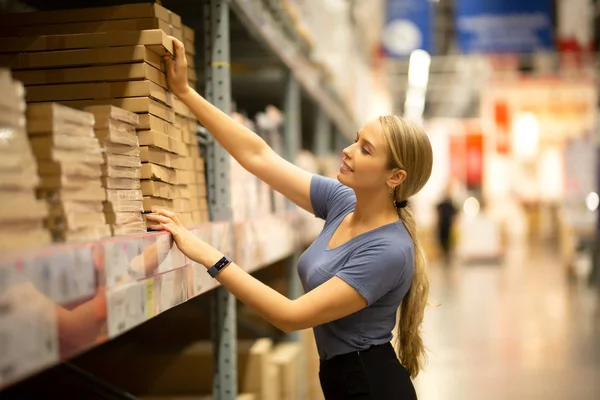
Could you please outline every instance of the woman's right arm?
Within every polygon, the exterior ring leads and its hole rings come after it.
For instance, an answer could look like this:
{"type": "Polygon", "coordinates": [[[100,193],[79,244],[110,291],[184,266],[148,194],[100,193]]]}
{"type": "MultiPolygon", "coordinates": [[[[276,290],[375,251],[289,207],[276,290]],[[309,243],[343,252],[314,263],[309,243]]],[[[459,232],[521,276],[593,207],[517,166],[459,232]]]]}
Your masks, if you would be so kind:
{"type": "Polygon", "coordinates": [[[168,83],[172,91],[192,112],[201,123],[212,135],[244,168],[296,204],[309,212],[313,213],[310,197],[310,186],[312,174],[287,161],[270,148],[266,142],[255,133],[236,121],[206,100],[188,85],[187,70],[187,63],[184,46],[179,40],[173,38],[175,55],[174,59],[166,58],[168,83]]]}

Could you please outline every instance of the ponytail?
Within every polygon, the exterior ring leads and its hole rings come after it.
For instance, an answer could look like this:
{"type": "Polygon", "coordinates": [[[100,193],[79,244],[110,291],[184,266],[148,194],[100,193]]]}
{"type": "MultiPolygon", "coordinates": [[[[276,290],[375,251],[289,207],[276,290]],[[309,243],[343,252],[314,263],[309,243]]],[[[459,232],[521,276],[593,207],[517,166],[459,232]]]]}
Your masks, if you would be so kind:
{"type": "Polygon", "coordinates": [[[398,325],[397,340],[399,341],[398,356],[401,362],[408,371],[411,378],[415,378],[421,370],[426,359],[425,348],[420,333],[420,328],[424,318],[424,313],[429,291],[429,282],[427,274],[427,260],[423,249],[417,236],[416,224],[412,212],[408,207],[398,209],[399,215],[414,243],[414,273],[413,280],[408,292],[402,301],[400,308],[400,319],[398,325]]]}

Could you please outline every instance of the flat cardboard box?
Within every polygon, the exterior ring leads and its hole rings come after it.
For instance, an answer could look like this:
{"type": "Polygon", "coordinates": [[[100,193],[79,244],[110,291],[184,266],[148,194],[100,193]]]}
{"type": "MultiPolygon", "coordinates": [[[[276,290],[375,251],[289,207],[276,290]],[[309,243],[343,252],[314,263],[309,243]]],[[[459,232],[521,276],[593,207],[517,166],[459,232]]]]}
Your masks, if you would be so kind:
{"type": "Polygon", "coordinates": [[[3,96],[0,97],[0,108],[3,112],[7,112],[21,114],[25,112],[26,108],[25,97],[25,93],[24,88],[22,83],[17,81],[13,81],[7,85],[1,85],[4,87],[0,87],[0,90],[2,90],[3,96]]]}
{"type": "Polygon", "coordinates": [[[109,143],[105,143],[104,148],[107,153],[118,155],[124,155],[136,157],[140,157],[140,151],[139,146],[130,146],[126,145],[109,143]]]}
{"type": "Polygon", "coordinates": [[[47,21],[43,24],[27,26],[10,26],[0,25],[0,36],[8,37],[47,35],[58,35],[88,33],[118,31],[129,31],[159,29],[163,30],[168,34],[181,36],[181,29],[174,27],[167,22],[154,17],[147,18],[139,18],[115,20],[112,19],[86,22],[54,23],[47,21]]]}
{"type": "Polygon", "coordinates": [[[102,65],[121,64],[129,64],[139,62],[146,62],[164,73],[162,60],[160,56],[145,46],[141,45],[133,46],[99,48],[26,53],[8,54],[0,55],[0,65],[5,65],[9,67],[13,70],[20,70],[77,67],[102,65]]]}
{"type": "Polygon", "coordinates": [[[143,3],[139,4],[132,4],[104,7],[83,8],[77,9],[45,11],[6,14],[0,16],[0,25],[5,26],[27,26],[38,25],[50,22],[55,24],[109,20],[156,17],[178,28],[182,28],[181,17],[158,4],[143,3]]]}
{"type": "Polygon", "coordinates": [[[91,178],[98,178],[98,183],[102,171],[100,165],[83,162],[63,162],[65,163],[50,161],[38,161],[38,171],[41,176],[71,176],[91,178]]]}
{"type": "Polygon", "coordinates": [[[180,185],[192,183],[196,181],[195,177],[195,173],[194,171],[186,170],[175,170],[175,173],[174,184],[180,185]]]}
{"type": "Polygon", "coordinates": [[[93,126],[81,125],[74,122],[43,118],[39,119],[30,119],[27,120],[27,131],[30,136],[51,134],[55,132],[60,132],[61,134],[89,138],[95,137],[93,126]]]}
{"type": "Polygon", "coordinates": [[[146,63],[137,63],[133,64],[127,64],[100,66],[68,68],[60,69],[49,69],[29,71],[14,71],[15,78],[23,82],[26,86],[35,85],[73,83],[78,83],[111,82],[141,80],[147,79],[166,89],[168,86],[165,74],[159,70],[146,63]]]}
{"type": "Polygon", "coordinates": [[[195,43],[195,30],[190,27],[184,24],[181,27],[182,29],[184,41],[187,42],[195,43]]]}
{"type": "Polygon", "coordinates": [[[176,168],[183,163],[184,157],[161,150],[153,147],[145,146],[141,146],[141,155],[140,157],[142,162],[147,163],[151,163],[163,166],[169,168],[176,168]]]}
{"type": "Polygon", "coordinates": [[[164,182],[153,181],[149,180],[141,180],[141,189],[144,195],[144,196],[148,196],[168,199],[172,199],[174,196],[174,186],[164,182]]]}
{"type": "MultiPolygon", "coordinates": [[[[25,108],[21,111],[8,109],[0,106],[0,127],[8,129],[12,129],[20,131],[26,132],[27,124],[26,126],[25,108]]],[[[22,107],[25,107],[24,103],[22,107]]]]}
{"type": "Polygon", "coordinates": [[[206,165],[204,158],[198,157],[197,158],[193,157],[192,157],[194,164],[194,170],[198,172],[204,172],[205,170],[205,163],[206,165]]]}
{"type": "Polygon", "coordinates": [[[104,213],[108,224],[115,225],[122,225],[137,224],[144,223],[144,220],[140,212],[109,212],[104,213]]]}
{"type": "Polygon", "coordinates": [[[61,175],[49,176],[40,176],[40,182],[38,187],[41,189],[71,189],[84,188],[92,184],[96,184],[99,182],[99,178],[92,178],[76,176],[61,175]]]}
{"type": "Polygon", "coordinates": [[[47,161],[63,163],[86,163],[100,165],[104,163],[104,158],[101,152],[94,153],[87,151],[83,152],[76,150],[62,149],[58,149],[50,147],[33,147],[32,150],[38,162],[43,161],[47,161]]]}
{"type": "Polygon", "coordinates": [[[111,236],[111,230],[109,225],[102,225],[98,226],[87,227],[79,230],[74,231],[70,231],[56,230],[51,231],[54,241],[61,242],[80,242],[100,240],[111,236]]]}
{"type": "Polygon", "coordinates": [[[15,153],[22,153],[31,152],[31,148],[27,138],[27,134],[23,131],[18,129],[8,128],[4,128],[0,127],[0,157],[6,154],[15,153]]]}
{"type": "Polygon", "coordinates": [[[21,221],[40,220],[44,218],[48,215],[48,209],[46,203],[37,199],[32,190],[16,191],[4,191],[0,191],[0,222],[21,221]]]}
{"type": "Polygon", "coordinates": [[[94,116],[87,112],[79,110],[55,103],[45,103],[41,104],[28,104],[26,113],[29,126],[29,120],[46,120],[46,121],[70,123],[88,127],[93,127],[94,123],[94,116]]]}
{"type": "Polygon", "coordinates": [[[107,165],[103,165],[102,172],[102,176],[114,178],[141,179],[141,167],[132,168],[122,167],[118,167],[107,165]]]}
{"type": "Polygon", "coordinates": [[[133,156],[105,153],[104,156],[105,164],[109,166],[117,167],[134,168],[139,168],[141,165],[141,158],[138,156],[133,156]]]}
{"type": "Polygon", "coordinates": [[[65,214],[59,209],[55,209],[51,208],[49,217],[47,218],[46,223],[49,230],[62,230],[73,231],[92,226],[96,226],[106,224],[106,219],[103,212],[97,213],[89,213],[79,214],[73,213],[65,214]]]}
{"type": "Polygon", "coordinates": [[[143,199],[143,195],[141,190],[115,190],[107,189],[106,192],[107,201],[110,202],[117,203],[125,201],[130,202],[135,202],[133,201],[141,202],[143,199]]]}
{"type": "Polygon", "coordinates": [[[36,152],[36,149],[43,149],[51,147],[59,149],[63,149],[78,150],[87,154],[97,154],[102,153],[102,149],[98,140],[96,137],[90,137],[74,136],[66,134],[61,134],[60,131],[55,131],[55,133],[51,135],[35,136],[31,137],[30,140],[32,151],[36,152]]]}
{"type": "Polygon", "coordinates": [[[49,231],[45,229],[35,229],[28,231],[21,231],[7,230],[0,233],[0,251],[4,254],[11,251],[18,250],[26,250],[33,249],[49,245],[53,241],[49,231]]]}
{"type": "Polygon", "coordinates": [[[107,83],[87,83],[56,85],[51,85],[29,86],[27,92],[27,102],[64,101],[87,100],[98,100],[113,99],[135,97],[150,97],[169,106],[172,106],[172,94],[167,90],[148,80],[142,81],[121,82],[107,83]]]}
{"type": "MultiPolygon", "coordinates": [[[[118,129],[123,129],[130,133],[130,129],[137,127],[139,123],[139,115],[121,108],[110,105],[97,105],[84,108],[84,111],[92,113],[95,117],[96,122],[94,128],[97,129],[109,129],[113,128],[118,129]]],[[[152,82],[148,81],[142,81],[142,85],[146,84],[148,86],[152,87],[152,82]]],[[[131,85],[138,82],[130,82],[127,84],[131,85]]]]}
{"type": "Polygon", "coordinates": [[[96,100],[61,101],[61,103],[74,108],[84,108],[92,105],[109,104],[126,109],[126,110],[137,113],[148,113],[156,116],[168,122],[172,122],[174,117],[173,110],[168,106],[148,97],[133,97],[131,98],[96,100]]]}
{"type": "Polygon", "coordinates": [[[152,212],[152,208],[160,208],[168,210],[173,210],[174,206],[173,204],[173,200],[144,196],[143,201],[144,212],[152,212]]]}
{"type": "Polygon", "coordinates": [[[101,144],[102,142],[105,146],[109,143],[132,147],[134,148],[139,147],[139,140],[137,135],[135,129],[131,132],[126,131],[118,129],[108,128],[110,129],[96,129],[95,132],[96,136],[99,140],[101,144]]]}
{"type": "Polygon", "coordinates": [[[142,163],[141,172],[141,180],[149,180],[160,181],[172,184],[176,184],[176,172],[175,170],[158,165],[150,163],[142,163]]]}
{"type": "Polygon", "coordinates": [[[104,202],[104,212],[107,213],[130,212],[136,212],[141,213],[143,210],[143,204],[142,200],[116,200],[114,201],[110,201],[104,202]]]}
{"type": "Polygon", "coordinates": [[[99,180],[97,185],[88,185],[88,187],[80,189],[65,189],[49,190],[41,189],[37,191],[38,195],[38,198],[46,200],[50,202],[79,201],[102,201],[106,200],[107,194],[106,190],[101,185],[99,180]]]}
{"type": "Polygon", "coordinates": [[[183,117],[188,118],[194,118],[194,115],[184,103],[176,97],[173,97],[173,108],[176,114],[183,117]]]}
{"type": "Polygon", "coordinates": [[[122,225],[112,225],[111,228],[113,236],[132,235],[145,233],[147,230],[145,221],[141,223],[122,225]]]}
{"type": "Polygon", "coordinates": [[[165,150],[175,154],[183,156],[187,156],[187,149],[183,143],[179,140],[168,136],[160,132],[151,130],[139,130],[138,134],[140,146],[148,146],[157,148],[165,150]]]}
{"type": "Polygon", "coordinates": [[[51,204],[51,208],[53,213],[58,214],[92,214],[99,213],[103,212],[103,202],[97,201],[62,201],[64,202],[55,203],[51,204]]]}
{"type": "Polygon", "coordinates": [[[85,34],[61,35],[47,35],[43,36],[0,38],[0,53],[17,53],[60,50],[67,50],[112,47],[144,45],[156,53],[160,56],[173,54],[173,42],[164,31],[157,29],[152,30],[107,32],[100,32],[85,34]]]}
{"type": "Polygon", "coordinates": [[[136,190],[141,189],[140,179],[115,178],[107,177],[102,177],[102,183],[104,188],[111,189],[136,190]]]}
{"type": "Polygon", "coordinates": [[[31,190],[36,188],[39,184],[39,177],[37,171],[37,167],[34,162],[34,164],[21,164],[19,169],[5,171],[0,169],[0,190],[12,189],[13,190],[31,190]]]}
{"type": "Polygon", "coordinates": [[[173,124],[172,122],[168,122],[153,115],[149,114],[139,114],[140,118],[140,122],[138,126],[138,130],[152,130],[163,133],[170,137],[180,140],[183,138],[181,129],[173,124]]]}
{"type": "Polygon", "coordinates": [[[173,199],[173,207],[175,211],[176,212],[180,213],[189,212],[192,210],[190,198],[177,198],[177,199],[173,199]]]}

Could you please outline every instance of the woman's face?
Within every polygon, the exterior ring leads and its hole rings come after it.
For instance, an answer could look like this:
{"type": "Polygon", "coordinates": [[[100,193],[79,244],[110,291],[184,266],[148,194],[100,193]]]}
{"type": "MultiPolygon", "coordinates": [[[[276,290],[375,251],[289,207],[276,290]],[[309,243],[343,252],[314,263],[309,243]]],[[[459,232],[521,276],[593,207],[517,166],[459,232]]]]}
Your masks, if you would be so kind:
{"type": "Polygon", "coordinates": [[[354,143],[343,150],[343,156],[342,161],[338,175],[338,180],[343,184],[357,191],[366,191],[370,190],[377,191],[388,190],[387,182],[392,172],[389,167],[389,146],[384,134],[381,124],[378,120],[369,123],[359,130],[354,143]]]}

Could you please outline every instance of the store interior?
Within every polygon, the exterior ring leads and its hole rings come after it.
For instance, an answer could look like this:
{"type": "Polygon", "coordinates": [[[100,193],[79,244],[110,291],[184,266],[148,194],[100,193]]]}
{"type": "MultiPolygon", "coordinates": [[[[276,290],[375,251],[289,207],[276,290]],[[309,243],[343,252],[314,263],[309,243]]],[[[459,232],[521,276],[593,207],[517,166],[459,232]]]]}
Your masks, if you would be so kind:
{"type": "Polygon", "coordinates": [[[171,35],[185,43],[189,85],[220,109],[261,136],[279,155],[313,173],[337,178],[343,149],[354,142],[357,130],[380,115],[396,114],[416,122],[426,131],[434,153],[433,171],[425,187],[409,201],[427,257],[430,291],[422,330],[428,361],[414,381],[419,400],[598,399],[600,395],[600,202],[597,55],[600,32],[596,0],[534,0],[526,2],[487,0],[160,0],[0,0],[0,171],[0,220],[8,230],[0,233],[0,399],[285,400],[324,400],[319,380],[319,358],[312,329],[285,333],[235,298],[178,249],[169,233],[149,230],[147,215],[155,205],[177,212],[193,234],[233,258],[248,273],[292,300],[303,294],[296,270],[298,258],[318,236],[324,222],[296,206],[243,168],[211,136],[191,112],[168,88],[161,57],[174,55],[171,35]]]}

